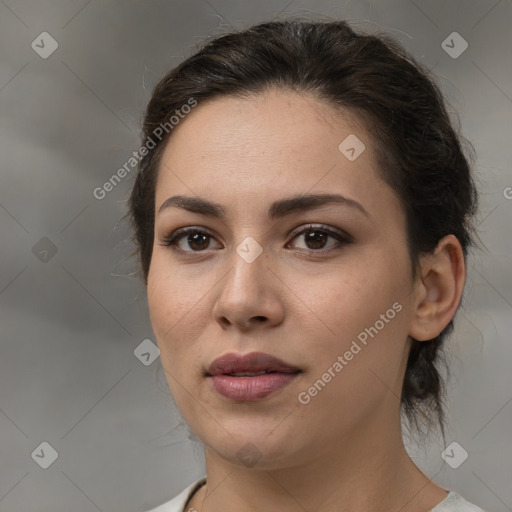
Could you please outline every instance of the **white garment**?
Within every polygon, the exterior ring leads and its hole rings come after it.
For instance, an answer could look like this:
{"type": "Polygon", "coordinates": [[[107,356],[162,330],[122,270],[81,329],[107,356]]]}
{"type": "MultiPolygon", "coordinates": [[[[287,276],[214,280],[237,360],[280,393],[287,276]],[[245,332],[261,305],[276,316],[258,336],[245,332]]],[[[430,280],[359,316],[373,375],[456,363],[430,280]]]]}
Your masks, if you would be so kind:
{"type": "MultiPolygon", "coordinates": [[[[191,497],[206,481],[206,477],[204,477],[191,484],[187,487],[178,495],[173,499],[147,512],[194,512],[195,509],[185,509],[186,504],[191,497]]],[[[444,500],[434,507],[430,512],[484,512],[482,509],[468,502],[458,494],[451,490],[444,500]]]]}

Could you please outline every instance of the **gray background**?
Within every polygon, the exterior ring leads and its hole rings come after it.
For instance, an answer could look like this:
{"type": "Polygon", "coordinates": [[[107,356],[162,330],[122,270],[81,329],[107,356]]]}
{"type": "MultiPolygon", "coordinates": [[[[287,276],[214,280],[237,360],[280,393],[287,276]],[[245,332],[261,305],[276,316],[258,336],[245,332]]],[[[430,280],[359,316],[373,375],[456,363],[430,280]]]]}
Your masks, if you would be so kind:
{"type": "Polygon", "coordinates": [[[455,333],[448,345],[453,377],[449,387],[450,427],[446,442],[457,441],[470,455],[456,470],[442,460],[443,441],[408,448],[415,461],[430,477],[493,512],[512,510],[510,425],[512,412],[511,354],[512,282],[510,269],[512,200],[511,150],[512,90],[512,1],[388,1],[373,2],[193,0],[189,1],[7,0],[0,2],[0,127],[1,161],[0,214],[1,229],[0,323],[0,508],[1,512],[110,511],[138,512],[169,499],[203,473],[201,448],[189,435],[173,405],[158,358],[147,367],[133,353],[144,339],[152,339],[143,286],[136,276],[127,223],[122,221],[132,176],[126,178],[100,201],[91,192],[114,174],[140,145],[140,122],[143,109],[156,80],[193,51],[206,37],[276,17],[295,15],[352,19],[356,27],[371,31],[383,29],[397,38],[436,74],[453,110],[459,113],[463,134],[474,144],[478,157],[476,168],[481,195],[479,229],[485,248],[471,258],[464,307],[459,313],[455,333]],[[455,30],[470,44],[459,58],[449,57],[440,43],[455,30]],[[45,30],[59,43],[56,51],[44,60],[30,45],[45,30]],[[39,467],[51,454],[42,442],[48,442],[59,455],[49,468],[39,467]]]}

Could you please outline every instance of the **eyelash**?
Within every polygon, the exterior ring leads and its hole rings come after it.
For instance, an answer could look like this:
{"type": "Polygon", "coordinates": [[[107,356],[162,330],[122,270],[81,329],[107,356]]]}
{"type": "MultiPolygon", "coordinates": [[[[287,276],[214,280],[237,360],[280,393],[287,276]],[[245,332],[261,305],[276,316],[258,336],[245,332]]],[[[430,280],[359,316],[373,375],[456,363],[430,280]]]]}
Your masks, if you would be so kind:
{"type": "MultiPolygon", "coordinates": [[[[352,243],[351,237],[336,232],[324,225],[313,225],[311,224],[306,226],[298,232],[293,233],[293,240],[301,235],[311,231],[325,234],[329,237],[335,238],[340,243],[337,247],[328,249],[301,249],[302,251],[306,251],[317,254],[325,254],[334,250],[340,249],[343,246],[352,243]]],[[[194,253],[198,254],[206,252],[208,249],[198,251],[190,250],[184,250],[178,247],[177,246],[178,242],[185,236],[192,233],[203,235],[214,238],[210,233],[200,228],[191,226],[191,227],[180,228],[164,238],[161,244],[163,246],[170,247],[173,251],[184,254],[194,253]]]]}

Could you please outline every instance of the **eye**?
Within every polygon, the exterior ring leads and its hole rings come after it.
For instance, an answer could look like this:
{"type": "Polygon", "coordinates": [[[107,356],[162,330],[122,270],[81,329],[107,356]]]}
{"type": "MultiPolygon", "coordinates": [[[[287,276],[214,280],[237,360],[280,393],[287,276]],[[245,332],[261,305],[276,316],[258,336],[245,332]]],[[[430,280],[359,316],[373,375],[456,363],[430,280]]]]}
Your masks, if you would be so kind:
{"type": "MultiPolygon", "coordinates": [[[[211,249],[210,244],[211,240],[214,239],[213,235],[197,227],[185,227],[175,231],[168,236],[164,238],[161,245],[170,247],[175,251],[185,253],[199,253],[211,249]]],[[[305,246],[296,248],[316,252],[327,252],[333,249],[324,250],[329,239],[339,242],[326,247],[345,245],[351,243],[351,239],[348,235],[333,230],[325,226],[308,225],[308,226],[294,233],[293,240],[303,237],[305,246]]]]}
{"type": "Polygon", "coordinates": [[[213,236],[207,232],[196,227],[185,227],[187,228],[182,228],[175,231],[168,236],[164,238],[162,245],[170,247],[174,250],[181,252],[201,252],[209,248],[210,242],[213,236]],[[184,248],[188,245],[191,250],[184,248]]]}
{"type": "Polygon", "coordinates": [[[330,247],[338,245],[345,245],[352,242],[351,241],[350,237],[340,232],[335,231],[325,226],[321,225],[319,226],[309,225],[296,233],[293,240],[303,236],[304,244],[305,246],[297,248],[318,252],[328,252],[324,250],[328,240],[331,239],[338,241],[338,244],[334,243],[326,247],[330,247]]]}

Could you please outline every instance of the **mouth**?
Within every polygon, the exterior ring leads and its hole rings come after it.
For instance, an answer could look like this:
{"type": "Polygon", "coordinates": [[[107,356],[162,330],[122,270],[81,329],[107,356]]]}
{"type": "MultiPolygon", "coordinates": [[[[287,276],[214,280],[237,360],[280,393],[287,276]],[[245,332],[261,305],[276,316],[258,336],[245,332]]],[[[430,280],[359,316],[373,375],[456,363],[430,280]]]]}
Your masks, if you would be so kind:
{"type": "Polygon", "coordinates": [[[247,371],[225,374],[227,375],[237,377],[252,377],[266,374],[271,373],[276,373],[275,371],[271,370],[263,370],[265,371],[253,372],[247,371]]]}
{"type": "Polygon", "coordinates": [[[262,353],[251,353],[243,355],[234,353],[230,353],[219,357],[208,368],[205,376],[210,380],[215,391],[229,400],[247,402],[260,400],[282,389],[288,385],[302,372],[300,368],[289,364],[271,355],[262,353]]]}

